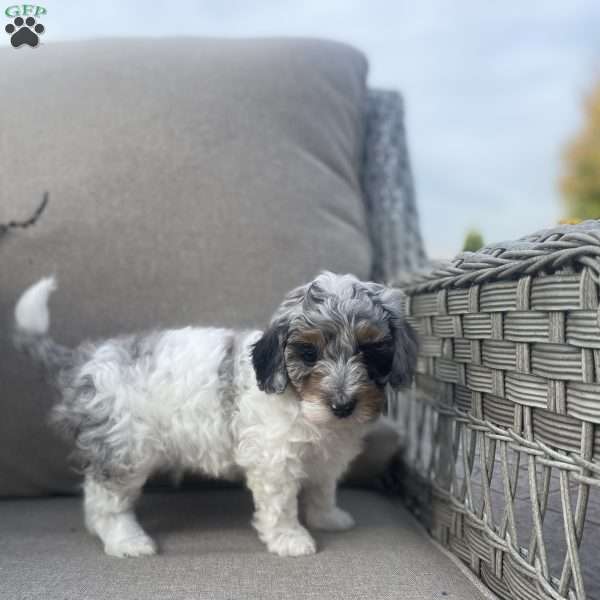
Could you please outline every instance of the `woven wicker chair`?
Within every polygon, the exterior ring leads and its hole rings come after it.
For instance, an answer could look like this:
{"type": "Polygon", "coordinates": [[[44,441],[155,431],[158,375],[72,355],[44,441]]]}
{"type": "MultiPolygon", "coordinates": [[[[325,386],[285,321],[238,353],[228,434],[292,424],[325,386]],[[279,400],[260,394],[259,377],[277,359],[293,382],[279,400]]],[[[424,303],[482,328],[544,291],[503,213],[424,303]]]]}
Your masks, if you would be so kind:
{"type": "Polygon", "coordinates": [[[462,253],[451,263],[406,286],[408,318],[422,337],[416,389],[407,402],[399,402],[400,418],[407,432],[404,489],[408,501],[429,527],[434,537],[458,556],[500,597],[508,599],[568,598],[582,600],[600,592],[596,567],[597,552],[592,549],[600,529],[595,499],[600,483],[600,340],[598,289],[600,278],[600,221],[590,221],[574,226],[563,226],[536,233],[516,242],[491,245],[476,253],[462,253]]]}

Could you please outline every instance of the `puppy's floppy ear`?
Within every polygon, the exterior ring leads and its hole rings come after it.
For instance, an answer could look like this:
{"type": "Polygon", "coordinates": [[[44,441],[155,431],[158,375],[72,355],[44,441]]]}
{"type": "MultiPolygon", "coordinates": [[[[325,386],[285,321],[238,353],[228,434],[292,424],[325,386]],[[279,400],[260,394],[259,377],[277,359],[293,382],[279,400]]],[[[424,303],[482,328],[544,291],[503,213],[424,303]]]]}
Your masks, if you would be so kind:
{"type": "Polygon", "coordinates": [[[268,328],[254,345],[252,351],[252,360],[259,389],[268,393],[283,393],[289,382],[285,361],[285,346],[288,334],[290,320],[299,309],[311,284],[307,284],[291,290],[285,297],[283,301],[276,311],[268,328]]]}
{"type": "Polygon", "coordinates": [[[412,384],[417,361],[418,345],[418,339],[416,333],[412,327],[406,320],[404,316],[405,296],[401,290],[387,287],[377,284],[369,284],[369,293],[374,301],[382,307],[389,315],[389,322],[394,344],[394,356],[388,382],[395,389],[412,384]]]}
{"type": "Polygon", "coordinates": [[[289,380],[285,364],[284,349],[287,333],[287,327],[279,323],[271,325],[263,334],[261,338],[255,343],[252,349],[252,360],[259,389],[268,393],[283,393],[287,386],[289,380]]]}
{"type": "Polygon", "coordinates": [[[400,320],[396,321],[393,327],[393,333],[395,348],[394,358],[389,383],[395,389],[410,385],[413,380],[417,362],[418,348],[418,340],[417,335],[412,326],[402,317],[400,320]]]}

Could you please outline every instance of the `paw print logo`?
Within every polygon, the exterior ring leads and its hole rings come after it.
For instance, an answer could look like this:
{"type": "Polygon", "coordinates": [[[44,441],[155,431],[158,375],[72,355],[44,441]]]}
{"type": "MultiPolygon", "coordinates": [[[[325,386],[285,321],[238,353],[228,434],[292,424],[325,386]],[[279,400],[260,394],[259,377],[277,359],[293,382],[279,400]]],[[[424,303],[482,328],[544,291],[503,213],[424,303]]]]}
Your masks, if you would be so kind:
{"type": "Polygon", "coordinates": [[[25,19],[19,16],[14,19],[13,23],[6,24],[5,30],[11,37],[10,39],[12,46],[16,48],[23,45],[28,45],[31,47],[36,47],[39,42],[39,35],[43,33],[45,30],[44,26],[40,23],[36,23],[36,20],[30,16],[25,19]]]}

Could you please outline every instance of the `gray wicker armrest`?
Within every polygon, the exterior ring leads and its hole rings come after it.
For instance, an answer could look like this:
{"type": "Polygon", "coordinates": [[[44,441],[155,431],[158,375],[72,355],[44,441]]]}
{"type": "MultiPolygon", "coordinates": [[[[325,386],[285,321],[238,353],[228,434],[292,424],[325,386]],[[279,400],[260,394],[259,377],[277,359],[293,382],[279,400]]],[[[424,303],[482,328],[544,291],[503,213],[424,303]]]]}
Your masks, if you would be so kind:
{"type": "Polygon", "coordinates": [[[501,598],[575,598],[600,597],[600,579],[597,566],[600,513],[600,342],[598,283],[600,279],[600,220],[538,232],[514,243],[495,244],[477,253],[466,253],[406,288],[408,318],[422,336],[415,397],[405,411],[407,429],[411,436],[407,459],[413,496],[428,497],[419,487],[428,489],[432,500],[428,517],[433,535],[466,562],[501,598]]]}

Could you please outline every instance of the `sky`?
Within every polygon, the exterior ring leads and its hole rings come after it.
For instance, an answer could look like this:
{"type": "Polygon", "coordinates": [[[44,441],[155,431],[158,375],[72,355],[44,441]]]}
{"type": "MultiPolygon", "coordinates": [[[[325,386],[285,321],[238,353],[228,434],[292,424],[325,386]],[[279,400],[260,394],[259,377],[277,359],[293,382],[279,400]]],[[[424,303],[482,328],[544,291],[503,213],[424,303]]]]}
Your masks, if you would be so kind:
{"type": "MultiPolygon", "coordinates": [[[[428,253],[432,258],[450,258],[459,251],[469,228],[480,228],[487,242],[511,239],[554,224],[563,214],[557,183],[561,172],[561,151],[582,124],[582,101],[594,81],[600,79],[600,0],[564,0],[485,2],[478,0],[369,0],[298,0],[200,1],[76,0],[45,0],[44,42],[107,36],[305,36],[330,38],[353,44],[365,53],[370,63],[369,85],[399,89],[405,97],[408,135],[422,228],[428,253]]],[[[9,44],[5,33],[0,45],[9,44]]]]}

